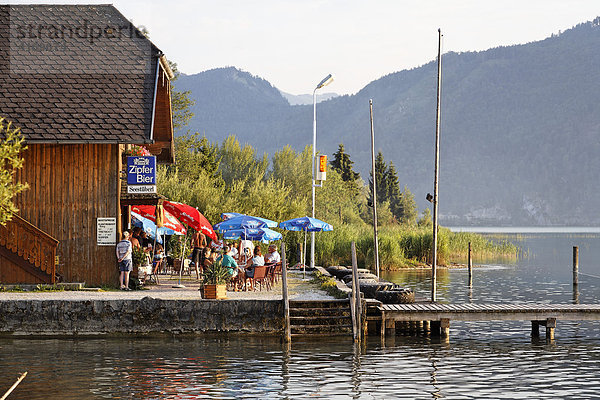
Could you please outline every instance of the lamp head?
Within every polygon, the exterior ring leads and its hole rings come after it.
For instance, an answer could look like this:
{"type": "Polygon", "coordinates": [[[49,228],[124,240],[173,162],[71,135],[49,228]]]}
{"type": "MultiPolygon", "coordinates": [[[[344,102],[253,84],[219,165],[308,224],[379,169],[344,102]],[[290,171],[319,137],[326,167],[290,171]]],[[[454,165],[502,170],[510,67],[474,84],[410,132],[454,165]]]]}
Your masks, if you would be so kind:
{"type": "Polygon", "coordinates": [[[332,74],[328,74],[317,86],[316,89],[319,89],[329,84],[333,81],[333,77],[332,74]]]}

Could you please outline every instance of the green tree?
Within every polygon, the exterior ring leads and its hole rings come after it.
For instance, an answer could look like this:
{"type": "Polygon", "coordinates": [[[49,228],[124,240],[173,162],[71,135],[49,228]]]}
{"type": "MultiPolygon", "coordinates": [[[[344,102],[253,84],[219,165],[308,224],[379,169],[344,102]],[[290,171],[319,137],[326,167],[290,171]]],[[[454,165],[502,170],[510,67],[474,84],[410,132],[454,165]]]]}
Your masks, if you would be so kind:
{"type": "Polygon", "coordinates": [[[388,201],[390,206],[390,210],[398,222],[402,221],[403,214],[401,194],[399,187],[399,182],[398,178],[393,162],[390,162],[389,167],[385,173],[385,177],[387,185],[387,193],[385,197],[381,201],[388,201]]]}
{"type": "Polygon", "coordinates": [[[4,140],[0,140],[0,225],[4,226],[7,222],[11,220],[13,215],[19,211],[13,201],[14,197],[19,193],[28,188],[26,183],[15,182],[15,176],[16,170],[23,167],[23,159],[19,154],[27,148],[23,144],[23,138],[18,128],[12,128],[11,123],[5,124],[4,119],[0,117],[0,137],[4,137],[4,140]]]}
{"type": "MultiPolygon", "coordinates": [[[[387,171],[388,169],[381,151],[379,151],[375,159],[375,167],[376,189],[377,200],[378,204],[383,202],[388,201],[389,185],[387,179],[387,171]]],[[[370,175],[369,188],[369,204],[372,205],[373,203],[373,197],[372,193],[373,183],[373,174],[371,171],[370,175]]]]}
{"type": "Polygon", "coordinates": [[[406,185],[405,185],[400,197],[399,206],[400,214],[399,222],[406,224],[412,225],[416,222],[418,215],[418,211],[414,196],[411,192],[406,185]]]}
{"type": "Polygon", "coordinates": [[[359,210],[360,203],[356,201],[356,192],[345,182],[337,171],[332,169],[327,175],[327,180],[323,182],[323,186],[316,189],[316,193],[315,210],[318,218],[333,224],[349,223],[351,224],[358,223],[362,223],[359,210]]]}
{"type": "Polygon", "coordinates": [[[205,136],[200,137],[200,133],[196,133],[192,134],[188,133],[184,135],[175,138],[175,156],[176,164],[169,166],[168,169],[171,173],[176,169],[181,172],[180,177],[183,178],[189,177],[194,179],[202,174],[206,174],[209,178],[215,180],[215,184],[219,184],[222,182],[220,175],[219,169],[221,158],[219,155],[219,149],[218,144],[211,144],[205,136]]]}
{"type": "Polygon", "coordinates": [[[190,98],[191,91],[179,91],[175,90],[175,85],[174,83],[180,75],[176,63],[169,61],[167,61],[175,77],[171,81],[171,102],[173,117],[172,116],[174,130],[176,131],[183,128],[188,125],[189,122],[194,115],[191,109],[196,102],[190,98]]]}
{"type": "Polygon", "coordinates": [[[330,163],[333,169],[337,171],[340,175],[343,181],[348,182],[352,185],[356,185],[359,178],[360,174],[352,170],[354,162],[350,160],[350,156],[345,152],[344,146],[341,142],[338,147],[338,151],[333,155],[333,159],[330,163]]]}
{"type": "Polygon", "coordinates": [[[268,159],[265,153],[261,159],[256,157],[256,151],[251,145],[246,144],[242,148],[235,136],[231,135],[225,139],[219,150],[219,155],[221,158],[221,174],[226,184],[229,185],[236,181],[252,184],[265,179],[268,167],[268,159]]]}
{"type": "Polygon", "coordinates": [[[287,144],[283,149],[275,153],[272,159],[272,169],[270,177],[275,180],[290,188],[291,192],[297,200],[304,204],[305,211],[302,213],[307,214],[310,208],[310,204],[309,199],[311,195],[311,170],[312,146],[306,146],[302,152],[298,153],[287,144]]]}
{"type": "Polygon", "coordinates": [[[418,219],[417,224],[420,227],[429,228],[433,226],[433,224],[431,212],[429,208],[426,208],[424,212],[422,214],[421,218],[418,219]]]}

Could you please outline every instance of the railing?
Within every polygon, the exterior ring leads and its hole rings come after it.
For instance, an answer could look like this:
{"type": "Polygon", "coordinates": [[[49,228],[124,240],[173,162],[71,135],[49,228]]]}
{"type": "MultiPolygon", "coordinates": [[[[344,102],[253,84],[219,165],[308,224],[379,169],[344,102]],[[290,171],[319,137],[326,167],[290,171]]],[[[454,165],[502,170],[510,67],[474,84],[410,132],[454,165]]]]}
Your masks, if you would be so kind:
{"type": "Polygon", "coordinates": [[[40,270],[49,275],[51,283],[55,283],[55,261],[56,251],[59,241],[54,238],[22,218],[15,214],[12,219],[4,226],[0,226],[0,245],[5,247],[10,251],[40,270]]]}

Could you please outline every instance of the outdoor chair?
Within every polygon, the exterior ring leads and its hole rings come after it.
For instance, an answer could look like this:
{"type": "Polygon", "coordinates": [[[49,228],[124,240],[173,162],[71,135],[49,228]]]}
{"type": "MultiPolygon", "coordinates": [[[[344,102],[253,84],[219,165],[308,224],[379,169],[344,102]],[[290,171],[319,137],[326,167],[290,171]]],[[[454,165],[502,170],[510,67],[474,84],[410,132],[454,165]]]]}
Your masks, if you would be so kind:
{"type": "Polygon", "coordinates": [[[267,270],[265,280],[266,287],[267,291],[272,289],[274,285],[275,275],[276,264],[274,263],[272,264],[267,265],[267,270]]]}
{"type": "Polygon", "coordinates": [[[154,262],[153,266],[152,271],[147,277],[149,282],[153,282],[154,283],[159,284],[159,274],[166,264],[166,260],[164,258],[154,262]]]}
{"type": "Polygon", "coordinates": [[[281,261],[274,264],[275,267],[274,272],[274,283],[277,283],[282,274],[282,265],[281,261]]]}
{"type": "Polygon", "coordinates": [[[256,286],[259,285],[260,287],[261,292],[263,284],[267,285],[267,268],[269,267],[262,265],[264,266],[256,266],[254,269],[254,275],[252,279],[253,285],[254,290],[256,290],[256,286]]]}

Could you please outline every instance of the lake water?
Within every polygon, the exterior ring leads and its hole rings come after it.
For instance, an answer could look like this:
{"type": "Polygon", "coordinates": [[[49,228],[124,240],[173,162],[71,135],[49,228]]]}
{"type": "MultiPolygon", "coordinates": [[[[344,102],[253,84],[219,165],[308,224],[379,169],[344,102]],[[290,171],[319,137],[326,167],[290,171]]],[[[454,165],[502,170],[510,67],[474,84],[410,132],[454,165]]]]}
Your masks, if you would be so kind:
{"type": "MultiPolygon", "coordinates": [[[[0,339],[0,394],[13,383],[20,372],[27,370],[29,374],[8,399],[133,399],[262,398],[285,399],[316,398],[389,399],[395,398],[422,399],[440,398],[465,399],[600,398],[600,323],[558,321],[555,341],[547,344],[542,331],[540,340],[531,340],[529,322],[497,322],[488,323],[452,322],[449,344],[425,337],[395,337],[382,344],[377,337],[370,337],[363,346],[354,346],[349,338],[332,338],[292,342],[290,347],[281,344],[278,338],[240,335],[223,336],[58,340],[0,339]]],[[[580,272],[579,297],[580,303],[599,303],[600,294],[600,233],[523,233],[510,237],[527,251],[528,257],[513,263],[489,262],[474,269],[474,290],[468,291],[466,269],[438,270],[438,300],[444,302],[503,302],[572,303],[572,246],[580,247],[580,272]]],[[[420,270],[389,274],[388,278],[413,288],[425,298],[430,294],[429,273],[420,270]]]]}

